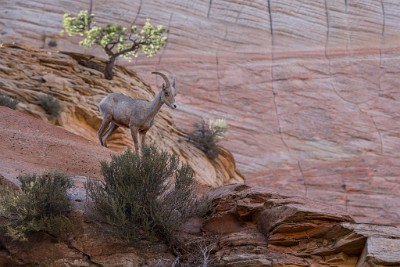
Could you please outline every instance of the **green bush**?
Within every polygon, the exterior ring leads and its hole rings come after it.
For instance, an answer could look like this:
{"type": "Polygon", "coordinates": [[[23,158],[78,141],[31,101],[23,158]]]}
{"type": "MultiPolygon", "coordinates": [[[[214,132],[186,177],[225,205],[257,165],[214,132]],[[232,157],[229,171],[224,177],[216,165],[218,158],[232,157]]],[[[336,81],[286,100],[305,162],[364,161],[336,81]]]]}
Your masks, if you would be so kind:
{"type": "Polygon", "coordinates": [[[189,141],[194,144],[194,145],[205,153],[209,159],[213,159],[217,158],[219,154],[219,150],[218,145],[219,138],[223,136],[227,130],[227,125],[224,120],[218,119],[220,120],[212,120],[207,123],[204,120],[200,123],[194,123],[193,127],[193,131],[189,135],[189,141]]]}
{"type": "Polygon", "coordinates": [[[39,104],[45,111],[48,115],[55,118],[59,116],[62,110],[60,103],[57,98],[54,97],[50,95],[41,95],[38,100],[39,104]]]}
{"type": "Polygon", "coordinates": [[[15,99],[11,97],[4,95],[0,95],[0,106],[5,106],[15,110],[18,103],[19,102],[15,99]]]}
{"type": "Polygon", "coordinates": [[[176,242],[175,234],[188,217],[201,213],[207,202],[196,197],[194,193],[195,182],[192,169],[187,165],[182,165],[176,156],[171,155],[164,151],[158,151],[153,145],[144,147],[141,156],[130,150],[118,155],[113,156],[110,163],[104,162],[100,163],[105,182],[89,179],[86,184],[87,195],[92,202],[91,207],[96,218],[103,222],[107,223],[108,229],[117,236],[125,239],[129,242],[134,242],[143,238],[152,241],[161,239],[171,244],[176,242]]]}
{"type": "Polygon", "coordinates": [[[25,175],[20,178],[21,186],[20,190],[12,190],[4,186],[0,186],[0,216],[6,218],[0,226],[5,229],[7,234],[15,240],[27,240],[26,234],[30,232],[41,231],[45,231],[51,234],[58,234],[69,229],[70,224],[68,218],[66,217],[70,210],[70,204],[67,194],[67,190],[72,187],[72,183],[70,179],[63,174],[56,172],[49,172],[39,176],[35,174],[31,175],[25,175]]]}

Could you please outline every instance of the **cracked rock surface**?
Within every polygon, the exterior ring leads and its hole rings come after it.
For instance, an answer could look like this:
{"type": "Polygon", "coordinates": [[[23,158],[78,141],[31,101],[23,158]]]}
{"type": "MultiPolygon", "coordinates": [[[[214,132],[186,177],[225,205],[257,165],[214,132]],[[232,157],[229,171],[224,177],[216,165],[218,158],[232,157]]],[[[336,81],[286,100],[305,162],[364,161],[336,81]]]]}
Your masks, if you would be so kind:
{"type": "MultiPolygon", "coordinates": [[[[306,198],[286,196],[268,189],[250,187],[242,184],[234,184],[212,189],[206,193],[212,201],[211,212],[204,218],[194,218],[186,223],[180,232],[176,234],[186,252],[180,257],[192,259],[199,256],[195,249],[200,247],[204,253],[200,255],[202,259],[207,258],[207,266],[249,266],[270,267],[293,266],[303,267],[314,266],[344,267],[379,266],[400,266],[400,231],[396,227],[357,223],[346,213],[339,209],[306,198]]],[[[25,266],[30,265],[53,266],[172,266],[176,259],[167,246],[161,243],[144,243],[139,247],[134,247],[122,242],[106,233],[89,217],[83,201],[76,201],[85,199],[84,176],[73,176],[74,186],[71,193],[73,204],[73,211],[70,217],[74,224],[73,231],[62,237],[52,236],[45,233],[31,234],[28,242],[14,242],[0,233],[0,266],[25,266]]]]}
{"type": "Polygon", "coordinates": [[[214,259],[217,266],[381,266],[396,266],[400,264],[400,249],[399,245],[400,235],[399,229],[395,227],[355,223],[353,219],[343,211],[332,206],[328,206],[302,197],[290,197],[279,194],[270,190],[239,185],[228,185],[220,188],[212,189],[209,193],[214,199],[214,212],[206,222],[204,228],[220,236],[214,241],[215,250],[214,259]],[[220,227],[224,224],[235,225],[237,227],[220,227]]]}

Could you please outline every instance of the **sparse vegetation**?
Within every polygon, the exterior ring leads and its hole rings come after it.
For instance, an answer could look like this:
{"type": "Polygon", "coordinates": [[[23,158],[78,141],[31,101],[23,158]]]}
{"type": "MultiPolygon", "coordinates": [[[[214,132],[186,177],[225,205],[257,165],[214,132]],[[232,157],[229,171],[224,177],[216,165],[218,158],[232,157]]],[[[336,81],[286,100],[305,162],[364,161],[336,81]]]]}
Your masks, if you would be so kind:
{"type": "Polygon", "coordinates": [[[123,238],[132,243],[144,238],[151,241],[162,240],[172,244],[176,244],[176,233],[187,218],[205,212],[208,202],[203,199],[198,199],[194,193],[195,182],[192,169],[187,165],[182,165],[177,157],[164,151],[158,151],[153,145],[144,147],[141,156],[129,149],[120,155],[113,156],[110,163],[105,162],[101,163],[104,182],[89,179],[86,184],[87,195],[92,202],[91,207],[95,217],[99,220],[106,223],[109,230],[117,236],[123,238]]]}
{"type": "Polygon", "coordinates": [[[20,179],[22,187],[18,190],[13,190],[4,186],[0,186],[0,216],[4,218],[0,226],[12,239],[23,241],[27,240],[27,233],[31,232],[44,231],[53,234],[58,234],[68,230],[70,223],[67,217],[70,210],[70,204],[67,194],[67,190],[72,187],[72,182],[66,175],[56,172],[49,172],[39,176],[35,174],[22,176],[20,179]]]}
{"type": "Polygon", "coordinates": [[[173,261],[172,267],[185,267],[198,266],[204,267],[213,266],[213,261],[211,255],[212,250],[210,246],[206,240],[202,238],[190,240],[182,245],[180,249],[181,251],[177,257],[176,257],[174,263],[173,261]]]}
{"type": "Polygon", "coordinates": [[[62,110],[61,105],[58,99],[50,95],[41,95],[38,100],[38,104],[44,109],[47,114],[54,118],[58,117],[60,114],[62,110]]]}
{"type": "Polygon", "coordinates": [[[51,47],[57,47],[58,44],[56,40],[49,40],[48,42],[48,46],[51,47]]]}
{"type": "Polygon", "coordinates": [[[108,61],[104,70],[104,74],[107,79],[112,80],[114,75],[112,69],[116,60],[119,56],[129,59],[137,56],[139,51],[141,51],[148,56],[153,56],[159,52],[162,47],[167,43],[167,37],[163,35],[167,31],[163,25],[153,26],[148,19],[147,21],[139,32],[136,25],[127,28],[117,24],[109,24],[104,27],[98,26],[94,20],[94,15],[85,10],[81,10],[76,16],[66,13],[63,18],[63,27],[65,32],[71,36],[78,35],[84,38],[79,44],[87,49],[95,45],[101,46],[104,50],[108,57],[108,61]]]}
{"type": "Polygon", "coordinates": [[[7,107],[15,110],[17,106],[18,102],[17,100],[13,98],[6,95],[0,95],[0,106],[5,106],[7,107]]]}
{"type": "Polygon", "coordinates": [[[227,125],[225,121],[221,119],[216,120],[210,120],[208,123],[204,121],[200,123],[195,123],[193,126],[193,131],[189,135],[189,141],[193,143],[194,145],[205,153],[209,159],[214,159],[218,157],[219,153],[218,142],[222,136],[226,133],[227,129],[227,125]]]}

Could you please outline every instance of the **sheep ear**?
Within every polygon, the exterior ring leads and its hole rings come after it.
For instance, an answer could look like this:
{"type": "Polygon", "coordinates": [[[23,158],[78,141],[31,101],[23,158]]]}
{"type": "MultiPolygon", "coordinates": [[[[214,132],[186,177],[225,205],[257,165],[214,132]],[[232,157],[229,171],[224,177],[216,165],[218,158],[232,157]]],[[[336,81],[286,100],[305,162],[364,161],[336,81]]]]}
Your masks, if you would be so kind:
{"type": "Polygon", "coordinates": [[[162,90],[165,91],[167,87],[166,86],[163,82],[162,86],[162,90]]]}
{"type": "Polygon", "coordinates": [[[174,93],[174,95],[175,97],[178,92],[178,89],[176,87],[176,79],[174,76],[172,79],[172,87],[174,90],[173,89],[174,93]]]}

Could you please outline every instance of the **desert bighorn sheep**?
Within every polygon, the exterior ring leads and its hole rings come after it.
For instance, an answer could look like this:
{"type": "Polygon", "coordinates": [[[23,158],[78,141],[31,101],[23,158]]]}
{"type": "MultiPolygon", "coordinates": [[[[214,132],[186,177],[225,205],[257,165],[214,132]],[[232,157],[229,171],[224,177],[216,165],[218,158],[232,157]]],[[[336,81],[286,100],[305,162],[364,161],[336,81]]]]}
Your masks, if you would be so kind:
{"type": "Polygon", "coordinates": [[[109,135],[113,133],[119,126],[130,128],[135,149],[139,154],[139,140],[138,136],[140,133],[141,141],[141,147],[143,147],[145,143],[145,137],[147,132],[153,124],[154,118],[164,103],[168,105],[172,109],[176,109],[175,98],[176,93],[175,86],[175,78],[170,82],[168,78],[165,74],[158,72],[151,72],[154,74],[160,75],[166,83],[162,85],[162,89],[153,100],[151,103],[143,99],[133,99],[121,93],[111,93],[102,100],[99,105],[99,109],[103,117],[102,123],[98,131],[98,137],[101,145],[106,146],[105,142],[109,135]],[[107,125],[109,125],[106,131],[105,129],[107,125]]]}

